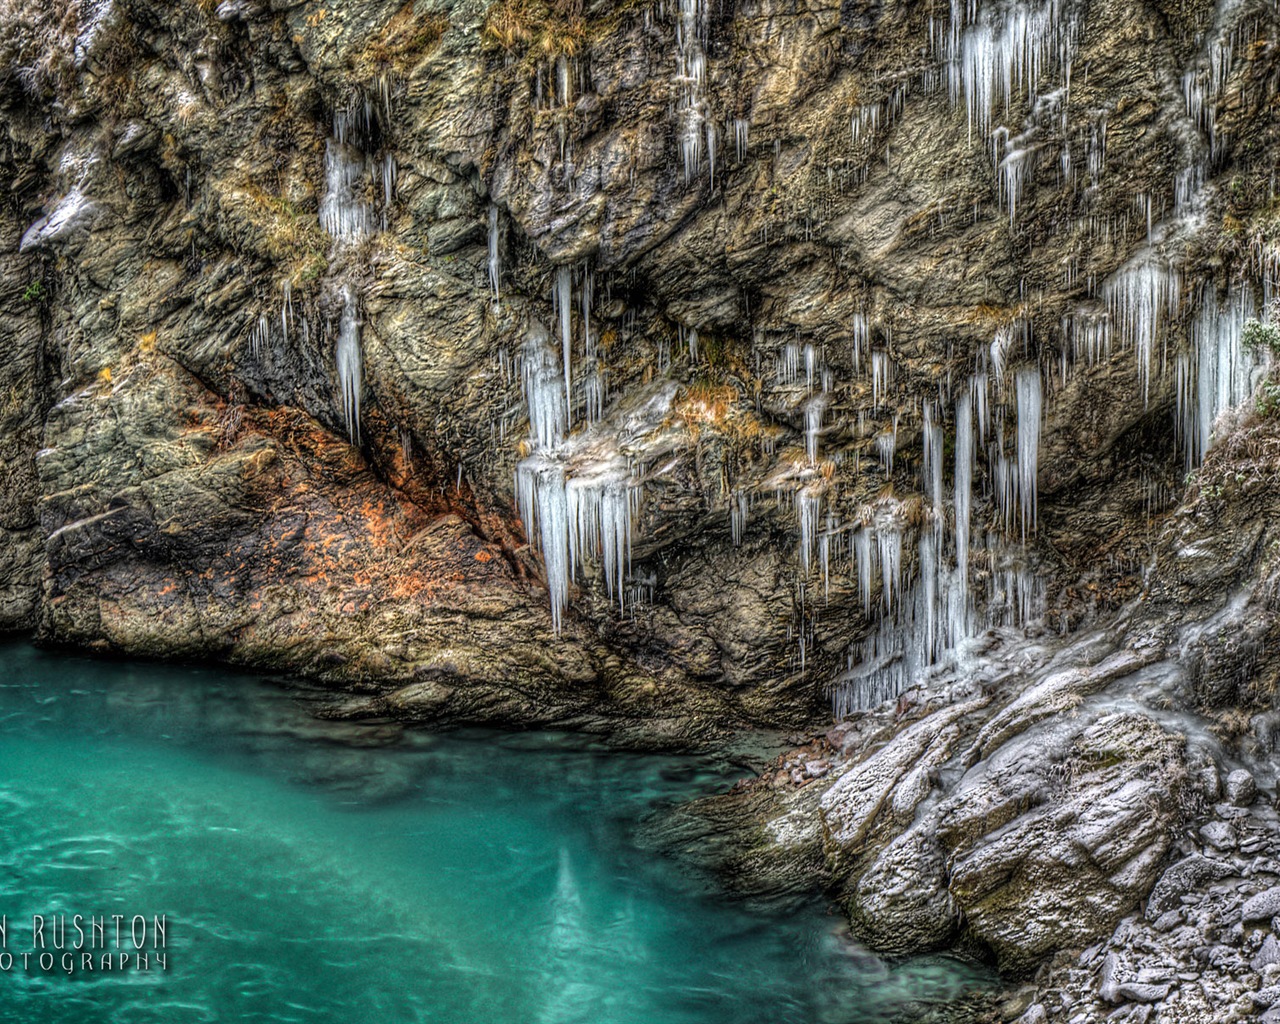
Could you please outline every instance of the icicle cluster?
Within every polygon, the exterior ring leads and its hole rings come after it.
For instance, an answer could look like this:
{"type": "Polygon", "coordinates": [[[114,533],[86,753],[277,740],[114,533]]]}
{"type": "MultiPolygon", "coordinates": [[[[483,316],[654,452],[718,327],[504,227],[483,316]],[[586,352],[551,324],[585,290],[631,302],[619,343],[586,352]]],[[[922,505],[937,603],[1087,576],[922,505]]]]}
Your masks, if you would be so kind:
{"type": "MultiPolygon", "coordinates": [[[[633,588],[626,583],[630,565],[632,525],[642,493],[628,459],[619,452],[614,436],[588,430],[571,435],[574,338],[574,268],[562,265],[552,274],[552,302],[559,334],[559,352],[545,326],[532,324],[521,352],[521,377],[529,420],[532,454],[516,466],[516,489],[520,515],[544,556],[554,629],[560,631],[574,573],[590,558],[599,562],[608,595],[625,609],[633,588]]],[[[595,276],[589,266],[583,266],[579,281],[579,313],[585,357],[581,381],[588,425],[602,418],[605,401],[605,372],[590,325],[595,276]]]]}
{"type": "Polygon", "coordinates": [[[1212,443],[1214,425],[1221,413],[1238,406],[1251,396],[1264,369],[1265,353],[1248,351],[1242,341],[1244,323],[1255,314],[1252,296],[1247,287],[1237,286],[1231,290],[1224,307],[1220,307],[1215,290],[1210,285],[1201,303],[1199,314],[1191,324],[1191,349],[1179,357],[1176,372],[1176,420],[1189,471],[1199,465],[1212,443]]]}
{"type": "MultiPolygon", "coordinates": [[[[1043,415],[1043,392],[1039,369],[1031,364],[1007,370],[1016,333],[1005,329],[982,355],[978,368],[954,401],[954,485],[948,510],[946,484],[946,433],[942,405],[929,401],[923,404],[921,486],[925,499],[921,525],[915,531],[915,574],[907,580],[913,518],[907,503],[886,496],[864,510],[849,543],[864,614],[879,619],[874,631],[851,652],[848,668],[833,680],[832,697],[837,716],[877,705],[918,682],[940,666],[951,663],[978,629],[996,625],[1024,625],[1040,613],[1044,587],[1025,557],[1023,545],[1037,525],[1037,478],[1043,415]],[[979,444],[986,444],[997,530],[973,531],[974,471],[979,444]],[[981,603],[971,591],[970,569],[975,546],[991,569],[981,603]],[[1012,426],[1013,444],[1006,450],[1006,427],[1012,426]],[[1002,400],[1004,377],[1013,384],[1002,400]],[[1007,423],[1008,411],[1016,415],[1016,424],[1007,423]]],[[[875,438],[888,471],[895,431],[885,430],[875,438]]],[[[801,520],[803,554],[806,524],[801,520]]]]}
{"type": "Polygon", "coordinates": [[[1181,279],[1177,269],[1164,264],[1149,250],[1144,250],[1107,280],[1102,287],[1102,296],[1110,312],[1112,327],[1125,347],[1134,349],[1137,360],[1140,391],[1145,406],[1148,400],[1155,344],[1163,327],[1178,316],[1181,299],[1181,279]]]}
{"type": "MultiPolygon", "coordinates": [[[[708,161],[712,188],[714,183],[717,142],[716,126],[705,93],[706,66],[707,0],[678,0],[676,27],[676,70],[678,133],[685,182],[692,181],[701,171],[705,152],[708,161]]],[[[744,127],[737,142],[740,162],[746,145],[746,131],[744,127]]]]}

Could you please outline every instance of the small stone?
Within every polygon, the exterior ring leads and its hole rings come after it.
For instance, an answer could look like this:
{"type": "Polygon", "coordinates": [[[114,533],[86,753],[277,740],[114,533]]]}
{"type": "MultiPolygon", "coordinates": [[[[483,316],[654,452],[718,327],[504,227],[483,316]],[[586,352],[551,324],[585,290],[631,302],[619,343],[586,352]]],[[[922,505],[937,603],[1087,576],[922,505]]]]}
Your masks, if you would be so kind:
{"type": "Polygon", "coordinates": [[[1257,787],[1253,777],[1246,769],[1237,769],[1228,774],[1224,786],[1225,796],[1228,802],[1237,807],[1246,807],[1253,803],[1257,796],[1257,787]]]}
{"type": "Polygon", "coordinates": [[[1260,920],[1267,920],[1280,914],[1280,887],[1272,887],[1253,896],[1244,903],[1241,912],[1241,921],[1245,923],[1260,920]]]}
{"type": "Polygon", "coordinates": [[[1048,1018],[1047,1013],[1043,1005],[1039,1003],[1035,1003],[1028,1008],[1017,1021],[1016,1024],[1046,1024],[1048,1018]]]}
{"type": "Polygon", "coordinates": [[[1137,982],[1121,983],[1117,988],[1117,995],[1122,999],[1139,1003],[1152,1003],[1161,1001],[1167,997],[1172,987],[1170,984],[1145,984],[1137,982]]]}
{"type": "Polygon", "coordinates": [[[1199,833],[1205,843],[1216,850],[1223,851],[1234,849],[1238,843],[1236,832],[1228,823],[1220,821],[1212,821],[1200,828],[1199,833]]]}
{"type": "Polygon", "coordinates": [[[1262,1014],[1258,1019],[1261,1024],[1280,1024],[1280,1007],[1273,1007],[1262,1014]]]}
{"type": "Polygon", "coordinates": [[[1108,953],[1104,959],[1100,972],[1098,991],[1101,998],[1108,1002],[1118,1002],[1119,974],[1121,970],[1120,958],[1114,953],[1108,953]]]}
{"type": "Polygon", "coordinates": [[[1221,796],[1221,782],[1217,767],[1212,763],[1207,763],[1196,774],[1196,779],[1201,790],[1211,803],[1218,801],[1221,796]]]}
{"type": "Polygon", "coordinates": [[[1179,909],[1173,909],[1162,915],[1153,922],[1152,928],[1159,932],[1168,932],[1183,922],[1183,912],[1179,909]]]}
{"type": "Polygon", "coordinates": [[[1222,861],[1194,854],[1174,864],[1165,871],[1153,888],[1149,898],[1146,912],[1148,919],[1155,919],[1182,903],[1197,902],[1199,897],[1186,895],[1206,882],[1226,877],[1234,872],[1231,866],[1222,861]]]}
{"type": "Polygon", "coordinates": [[[1249,993],[1249,997],[1255,1009],[1266,1009],[1280,1002],[1280,986],[1269,986],[1257,991],[1249,993]]]}
{"type": "Polygon", "coordinates": [[[1280,944],[1273,935],[1268,935],[1263,943],[1261,948],[1251,962],[1252,968],[1256,971],[1260,971],[1265,967],[1272,964],[1280,964],[1280,944]]]}

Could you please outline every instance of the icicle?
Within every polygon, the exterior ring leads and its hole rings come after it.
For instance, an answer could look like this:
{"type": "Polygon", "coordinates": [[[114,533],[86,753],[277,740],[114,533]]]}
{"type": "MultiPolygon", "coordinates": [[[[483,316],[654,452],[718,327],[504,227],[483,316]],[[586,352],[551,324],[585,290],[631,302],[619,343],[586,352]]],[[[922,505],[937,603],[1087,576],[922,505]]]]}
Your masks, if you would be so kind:
{"type": "Polygon", "coordinates": [[[1036,5],[1016,2],[975,10],[976,5],[968,5],[970,24],[964,25],[957,2],[953,2],[951,31],[947,47],[950,93],[953,105],[965,102],[971,134],[976,126],[980,135],[987,137],[998,108],[1007,110],[1017,94],[1025,94],[1029,102],[1034,102],[1039,79],[1052,60],[1064,68],[1069,66],[1075,29],[1071,21],[1061,17],[1059,0],[1052,0],[1036,5]]]}
{"type": "Polygon", "coordinates": [[[1033,533],[1037,527],[1037,492],[1038,456],[1042,415],[1042,392],[1039,370],[1035,367],[1028,367],[1019,371],[1016,377],[1017,427],[1016,444],[1018,497],[1021,513],[1021,529],[1024,540],[1029,530],[1033,533]]]}
{"type": "Polygon", "coordinates": [[[562,358],[566,400],[567,422],[572,425],[572,387],[571,380],[572,358],[572,293],[572,271],[568,265],[557,267],[554,281],[553,302],[559,317],[562,348],[562,358]]]}
{"type": "Polygon", "coordinates": [[[876,436],[875,441],[876,449],[887,479],[891,477],[892,473],[897,440],[896,419],[894,428],[882,432],[876,436]]]}
{"type": "Polygon", "coordinates": [[[974,448],[971,406],[972,402],[970,394],[965,392],[956,401],[955,477],[955,518],[957,571],[962,591],[967,592],[974,448]]]}
{"type": "Polygon", "coordinates": [[[797,512],[800,528],[800,560],[803,571],[806,575],[811,571],[812,563],[813,544],[818,528],[821,500],[821,491],[813,487],[805,487],[796,493],[797,512]]]}
{"type": "Polygon", "coordinates": [[[940,525],[943,518],[943,431],[941,425],[934,423],[933,406],[931,402],[924,405],[924,424],[922,432],[923,452],[923,484],[930,499],[934,523],[940,525]]]}
{"type": "Polygon", "coordinates": [[[705,135],[709,143],[714,143],[714,133],[707,127],[710,122],[708,105],[704,97],[706,60],[703,43],[707,25],[706,0],[679,0],[676,28],[676,83],[679,90],[678,112],[679,122],[679,139],[685,182],[692,181],[700,169],[705,135]]]}
{"type": "Polygon", "coordinates": [[[792,383],[798,378],[800,361],[800,348],[795,342],[789,342],[784,344],[777,366],[777,381],[779,385],[788,385],[792,383]]]}
{"type": "Polygon", "coordinates": [[[746,491],[736,490],[730,495],[730,523],[732,544],[735,548],[741,546],[748,522],[749,505],[746,491]]]}
{"type": "Polygon", "coordinates": [[[882,398],[887,394],[887,390],[892,383],[893,375],[893,365],[887,352],[880,350],[871,353],[873,400],[873,408],[877,409],[880,407],[882,398]]]}
{"type": "Polygon", "coordinates": [[[864,616],[870,617],[872,607],[872,580],[874,573],[874,558],[872,544],[873,532],[870,526],[865,526],[854,535],[853,544],[856,557],[859,588],[859,593],[862,599],[864,616]]]}
{"type": "Polygon", "coordinates": [[[563,464],[544,454],[537,454],[520,462],[517,467],[517,501],[521,517],[531,538],[536,525],[545,568],[551,604],[553,627],[556,633],[560,632],[563,613],[567,606],[570,577],[569,534],[569,514],[563,464]]]}
{"type": "Polygon", "coordinates": [[[489,211],[488,250],[488,272],[491,291],[495,303],[499,300],[501,267],[499,213],[496,205],[491,205],[489,211]]]}
{"type": "Polygon", "coordinates": [[[523,350],[523,365],[522,380],[529,416],[532,442],[537,450],[549,450],[559,445],[567,433],[568,426],[566,397],[559,367],[555,365],[555,354],[545,327],[535,321],[530,327],[523,350]]]}
{"type": "Polygon", "coordinates": [[[625,607],[624,575],[629,569],[631,550],[631,527],[635,498],[629,471],[624,461],[617,459],[589,467],[588,472],[574,477],[567,485],[569,544],[569,576],[589,551],[598,555],[605,579],[607,593],[625,607]]]}
{"type": "Polygon", "coordinates": [[[264,350],[269,343],[270,335],[270,327],[268,318],[265,312],[260,314],[249,334],[249,347],[251,355],[256,359],[260,359],[264,350]]]}
{"type": "Polygon", "coordinates": [[[805,404],[805,434],[806,452],[810,466],[816,464],[818,452],[818,440],[822,427],[823,416],[828,400],[824,392],[809,399],[805,404]]]}
{"type": "Polygon", "coordinates": [[[362,382],[362,363],[360,341],[360,325],[355,291],[352,285],[346,283],[342,289],[343,306],[336,345],[336,361],[340,390],[341,403],[348,434],[353,443],[359,443],[360,405],[362,382]]]}
{"type": "Polygon", "coordinates": [[[867,351],[869,340],[869,326],[866,316],[861,313],[854,313],[851,322],[852,350],[852,366],[854,373],[862,373],[861,368],[863,353],[867,351]]]}

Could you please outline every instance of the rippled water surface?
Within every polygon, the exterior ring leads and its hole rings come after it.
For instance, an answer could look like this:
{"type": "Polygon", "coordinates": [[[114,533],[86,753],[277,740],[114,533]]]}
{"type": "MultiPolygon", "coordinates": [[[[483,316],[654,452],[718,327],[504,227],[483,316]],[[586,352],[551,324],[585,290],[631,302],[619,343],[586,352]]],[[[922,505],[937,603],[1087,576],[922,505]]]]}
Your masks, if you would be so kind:
{"type": "Polygon", "coordinates": [[[977,981],[958,965],[926,960],[886,969],[850,947],[822,906],[775,916],[693,891],[677,866],[633,845],[636,823],[662,804],[722,788],[740,772],[713,758],[627,755],[597,750],[580,738],[539,735],[436,735],[316,720],[299,697],[250,677],[180,667],[97,662],[0,645],[0,912],[8,917],[10,951],[29,948],[31,914],[168,915],[168,971],[42,973],[35,962],[0,973],[0,1022],[102,1022],[275,1021],[476,1024],[725,1024],[886,1021],[909,1000],[943,1000],[977,981]]]}

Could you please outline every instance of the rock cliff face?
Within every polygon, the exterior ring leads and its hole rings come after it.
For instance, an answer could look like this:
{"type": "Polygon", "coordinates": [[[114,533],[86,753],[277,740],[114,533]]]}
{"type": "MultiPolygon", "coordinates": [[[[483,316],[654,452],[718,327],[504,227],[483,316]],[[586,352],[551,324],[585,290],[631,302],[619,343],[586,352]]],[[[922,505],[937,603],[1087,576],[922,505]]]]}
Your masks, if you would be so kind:
{"type": "Polygon", "coordinates": [[[334,713],[585,726],[640,742],[678,742],[745,722],[796,727],[849,718],[820,748],[823,779],[799,786],[783,842],[840,886],[862,931],[894,951],[979,940],[1015,969],[1110,927],[1149,890],[1196,805],[1196,771],[1248,751],[1194,738],[1205,723],[1263,753],[1274,744],[1271,427],[1222,419],[1269,381],[1265,352],[1242,343],[1277,286],[1277,11],[1262,0],[938,4],[727,0],[370,0],[357,4],[263,0],[58,0],[37,6],[0,1],[0,168],[11,198],[0,216],[0,424],[0,624],[56,641],[139,654],[208,657],[313,674],[345,692],[334,713]]]}

